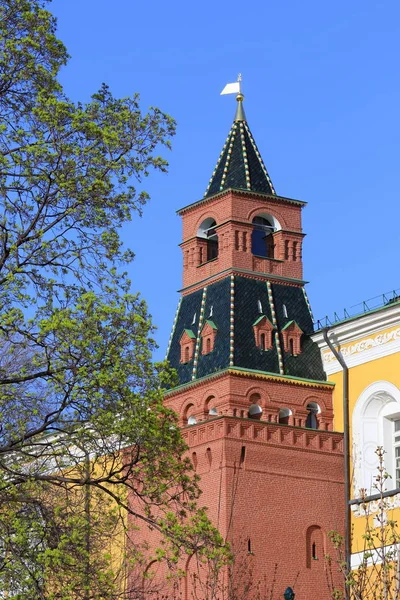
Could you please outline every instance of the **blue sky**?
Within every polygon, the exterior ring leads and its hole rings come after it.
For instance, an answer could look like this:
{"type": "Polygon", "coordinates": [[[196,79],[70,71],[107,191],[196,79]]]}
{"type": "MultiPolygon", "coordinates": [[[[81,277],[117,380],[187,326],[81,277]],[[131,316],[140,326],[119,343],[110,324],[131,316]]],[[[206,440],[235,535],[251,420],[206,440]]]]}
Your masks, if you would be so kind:
{"type": "Polygon", "coordinates": [[[181,288],[181,226],[176,210],[202,197],[233,119],[236,104],[233,96],[219,96],[222,87],[242,73],[247,119],[278,194],[309,202],[303,213],[305,280],[316,319],[400,286],[399,259],[399,230],[400,90],[399,79],[400,45],[400,5],[398,0],[321,2],[316,0],[289,0],[285,2],[208,0],[196,3],[179,1],[135,2],[131,0],[54,0],[51,6],[59,21],[59,34],[72,57],[61,77],[67,93],[74,99],[86,101],[105,81],[119,97],[140,92],[143,110],[154,104],[177,119],[178,129],[169,158],[169,175],[152,175],[145,184],[152,197],[140,221],[137,216],[123,231],[123,238],[137,255],[129,270],[133,290],[142,292],[158,329],[155,336],[160,346],[157,359],[164,355],[181,288]]]}

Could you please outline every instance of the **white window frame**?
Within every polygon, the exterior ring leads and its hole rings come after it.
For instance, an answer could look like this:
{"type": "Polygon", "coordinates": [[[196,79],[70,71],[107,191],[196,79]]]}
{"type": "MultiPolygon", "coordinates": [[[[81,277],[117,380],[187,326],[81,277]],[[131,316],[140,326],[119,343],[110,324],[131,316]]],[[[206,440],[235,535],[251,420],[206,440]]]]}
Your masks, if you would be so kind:
{"type": "Polygon", "coordinates": [[[353,457],[354,478],[353,483],[353,497],[359,497],[361,488],[365,489],[368,495],[377,493],[374,483],[374,479],[377,474],[378,458],[375,451],[378,446],[382,446],[385,451],[384,460],[386,470],[391,477],[385,482],[387,490],[396,489],[396,476],[394,442],[394,421],[400,418],[400,390],[393,384],[387,381],[377,381],[367,387],[358,398],[353,412],[352,425],[353,457]]]}

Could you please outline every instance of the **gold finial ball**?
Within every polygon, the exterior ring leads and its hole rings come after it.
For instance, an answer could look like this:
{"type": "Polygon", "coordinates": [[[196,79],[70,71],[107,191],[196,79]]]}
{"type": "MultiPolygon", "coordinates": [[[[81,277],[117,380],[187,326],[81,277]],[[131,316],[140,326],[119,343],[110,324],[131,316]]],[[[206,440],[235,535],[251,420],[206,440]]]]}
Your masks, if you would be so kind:
{"type": "Polygon", "coordinates": [[[239,103],[239,101],[243,101],[244,99],[244,95],[240,92],[239,92],[236,97],[236,99],[239,103]]]}

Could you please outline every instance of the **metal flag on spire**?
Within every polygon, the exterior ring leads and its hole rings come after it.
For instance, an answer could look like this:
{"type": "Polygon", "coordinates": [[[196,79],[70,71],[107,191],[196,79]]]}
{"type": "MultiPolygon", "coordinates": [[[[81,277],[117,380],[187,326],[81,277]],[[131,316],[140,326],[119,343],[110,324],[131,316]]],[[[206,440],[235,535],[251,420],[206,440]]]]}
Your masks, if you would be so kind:
{"type": "Polygon", "coordinates": [[[241,94],[241,83],[242,77],[240,73],[239,72],[237,81],[233,83],[229,83],[225,86],[220,95],[232,94],[236,93],[237,94],[241,94]]]}
{"type": "Polygon", "coordinates": [[[236,99],[238,103],[234,120],[235,122],[242,121],[246,121],[246,117],[244,111],[242,103],[244,99],[244,95],[242,94],[241,87],[242,76],[239,72],[237,82],[233,83],[228,83],[224,88],[221,93],[221,95],[232,94],[236,93],[236,99]]]}

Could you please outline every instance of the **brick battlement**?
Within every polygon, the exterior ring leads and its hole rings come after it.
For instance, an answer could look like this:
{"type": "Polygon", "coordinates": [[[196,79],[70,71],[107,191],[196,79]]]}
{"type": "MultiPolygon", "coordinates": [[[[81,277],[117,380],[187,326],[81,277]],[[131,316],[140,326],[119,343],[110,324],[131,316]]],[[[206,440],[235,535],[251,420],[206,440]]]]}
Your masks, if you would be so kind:
{"type": "Polygon", "coordinates": [[[261,443],[272,446],[285,446],[301,450],[326,453],[339,455],[343,453],[343,433],[302,428],[247,419],[222,416],[182,429],[182,435],[190,448],[198,445],[223,438],[238,439],[261,443]]]}

